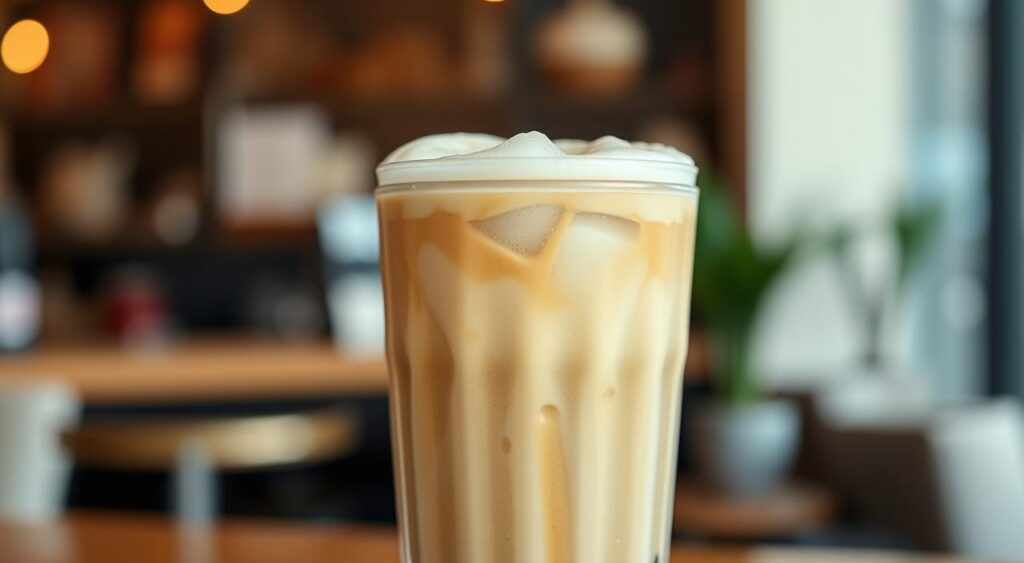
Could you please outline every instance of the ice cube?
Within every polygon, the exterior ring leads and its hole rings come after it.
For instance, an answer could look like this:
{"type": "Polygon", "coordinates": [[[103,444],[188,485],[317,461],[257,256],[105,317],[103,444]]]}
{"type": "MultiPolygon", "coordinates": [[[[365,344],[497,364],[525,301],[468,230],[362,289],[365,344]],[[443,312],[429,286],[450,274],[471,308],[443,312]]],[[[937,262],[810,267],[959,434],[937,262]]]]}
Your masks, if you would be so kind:
{"type": "Polygon", "coordinates": [[[631,245],[635,243],[639,236],[639,225],[634,221],[616,216],[598,213],[579,212],[575,215],[570,226],[570,231],[602,239],[607,244],[622,244],[631,245]]]}
{"type": "Polygon", "coordinates": [[[496,359],[503,359],[515,353],[519,327],[519,323],[515,321],[520,313],[519,308],[531,299],[526,290],[517,280],[505,278],[484,284],[471,277],[434,244],[425,243],[420,248],[417,258],[417,266],[424,302],[432,317],[438,324],[456,359],[480,346],[481,340],[493,343],[488,345],[487,354],[496,359]],[[487,310],[487,315],[478,313],[487,310]],[[506,342],[514,345],[505,346],[506,342]]]}
{"type": "Polygon", "coordinates": [[[636,251],[640,230],[639,225],[634,221],[611,215],[582,212],[574,216],[562,240],[554,271],[555,277],[565,282],[574,284],[589,276],[600,275],[603,270],[620,266],[625,258],[636,251]]]}
{"type": "Polygon", "coordinates": [[[538,254],[557,225],[564,211],[562,207],[540,204],[514,210],[482,220],[472,222],[473,226],[501,245],[515,252],[530,256],[538,254]]]}

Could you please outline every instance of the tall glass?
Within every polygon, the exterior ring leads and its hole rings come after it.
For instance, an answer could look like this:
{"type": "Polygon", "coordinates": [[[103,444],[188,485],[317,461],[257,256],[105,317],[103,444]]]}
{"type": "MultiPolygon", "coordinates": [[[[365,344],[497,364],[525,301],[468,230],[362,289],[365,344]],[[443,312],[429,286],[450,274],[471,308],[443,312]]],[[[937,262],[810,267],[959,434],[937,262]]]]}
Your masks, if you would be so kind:
{"type": "Polygon", "coordinates": [[[666,563],[668,559],[683,366],[686,353],[697,190],[690,186],[623,181],[435,181],[385,186],[377,190],[387,317],[387,345],[398,514],[404,563],[666,563]]]}

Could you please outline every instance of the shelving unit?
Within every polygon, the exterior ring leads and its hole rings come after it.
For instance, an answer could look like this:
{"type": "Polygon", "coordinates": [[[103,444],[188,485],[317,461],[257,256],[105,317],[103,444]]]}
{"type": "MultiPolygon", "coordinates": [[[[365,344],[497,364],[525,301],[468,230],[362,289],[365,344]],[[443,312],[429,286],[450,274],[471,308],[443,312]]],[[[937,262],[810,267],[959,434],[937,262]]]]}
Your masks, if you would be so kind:
{"type": "MultiPolygon", "coordinates": [[[[477,94],[459,85],[434,94],[414,93],[368,96],[311,81],[257,95],[240,88],[224,87],[224,67],[240,30],[251,23],[246,14],[224,18],[205,14],[198,95],[180,103],[161,105],[139,102],[131,92],[130,79],[140,32],[138,21],[150,0],[107,0],[79,5],[113,8],[121,13],[116,98],[102,107],[76,106],[41,108],[37,103],[10,105],[0,112],[0,121],[10,132],[15,180],[36,218],[39,265],[44,269],[70,272],[79,279],[78,287],[95,287],[109,269],[136,262],[165,268],[191,258],[216,269],[218,263],[207,256],[241,256],[240,261],[256,266],[265,254],[268,269],[286,253],[305,272],[318,276],[317,232],[312,222],[255,222],[239,224],[222,221],[218,210],[217,129],[221,115],[230,108],[306,104],[325,110],[335,131],[354,131],[371,143],[378,158],[411,138],[440,131],[465,130],[507,135],[536,128],[557,137],[593,138],[607,133],[632,138],[650,120],[666,116],[691,125],[707,145],[708,159],[701,168],[722,170],[742,193],[743,171],[743,40],[743,1],[665,0],[660,2],[618,1],[644,19],[651,37],[650,65],[643,82],[630,92],[609,96],[582,96],[547,87],[530,66],[530,37],[547,11],[560,5],[552,0],[535,3],[507,0],[504,4],[513,79],[505,90],[489,95],[477,94]],[[120,136],[135,145],[136,162],[128,186],[131,209],[122,234],[109,241],[90,243],[61,236],[40,210],[41,184],[53,151],[69,141],[90,142],[120,136]],[[165,245],[154,238],[145,223],[155,188],[174,170],[193,171],[199,179],[200,225],[197,238],[182,247],[165,245]]],[[[453,0],[426,7],[409,0],[388,8],[322,0],[303,5],[300,11],[319,14],[316,22],[351,53],[386,31],[415,25],[435,33],[458,64],[465,55],[467,21],[472,14],[466,2],[453,0]]],[[[17,16],[28,16],[69,0],[43,0],[19,6],[17,16]]],[[[179,280],[179,285],[193,286],[193,280],[179,280]]],[[[224,295],[222,301],[229,303],[238,296],[224,295]]],[[[171,271],[169,275],[186,276],[188,272],[171,271]]]]}

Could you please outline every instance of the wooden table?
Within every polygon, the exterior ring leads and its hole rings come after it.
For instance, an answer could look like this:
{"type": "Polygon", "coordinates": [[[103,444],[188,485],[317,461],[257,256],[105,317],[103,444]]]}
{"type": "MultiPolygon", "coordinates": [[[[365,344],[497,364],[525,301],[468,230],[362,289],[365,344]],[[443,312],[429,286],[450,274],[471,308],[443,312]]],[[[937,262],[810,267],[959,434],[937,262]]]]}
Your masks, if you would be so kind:
{"type": "Polygon", "coordinates": [[[272,399],[340,395],[385,393],[387,388],[387,368],[383,358],[362,358],[342,354],[328,341],[294,343],[249,339],[221,338],[184,341],[155,349],[133,350],[113,345],[42,347],[20,356],[0,357],[0,377],[53,377],[70,383],[86,403],[129,403],[272,399]]]}
{"type": "MultiPolygon", "coordinates": [[[[382,394],[387,392],[387,366],[383,357],[359,357],[343,353],[327,340],[295,343],[241,337],[204,337],[190,339],[155,348],[135,350],[112,343],[84,345],[53,345],[36,348],[22,355],[0,356],[0,377],[50,377],[64,380],[74,387],[86,403],[124,404],[267,399],[363,394],[382,394]]],[[[687,382],[699,381],[706,371],[706,345],[703,339],[696,336],[690,347],[687,382]]]]}
{"type": "MultiPolygon", "coordinates": [[[[122,514],[82,513],[70,516],[66,521],[52,526],[36,527],[0,525],[0,561],[7,563],[221,563],[398,563],[399,555],[396,533],[390,529],[304,525],[247,521],[224,522],[207,535],[182,532],[160,517],[122,514]]],[[[671,563],[953,563],[953,559],[944,558],[910,557],[879,553],[766,549],[739,549],[679,546],[672,551],[671,563]]]]}

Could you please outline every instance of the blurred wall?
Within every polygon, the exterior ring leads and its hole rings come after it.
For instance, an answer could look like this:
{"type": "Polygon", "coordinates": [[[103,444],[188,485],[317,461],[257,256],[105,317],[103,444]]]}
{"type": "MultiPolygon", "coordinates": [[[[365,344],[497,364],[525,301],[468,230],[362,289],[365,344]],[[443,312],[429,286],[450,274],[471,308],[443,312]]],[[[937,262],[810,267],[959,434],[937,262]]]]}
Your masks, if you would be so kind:
{"type": "MultiPolygon", "coordinates": [[[[912,21],[910,0],[775,0],[749,3],[749,99],[749,214],[756,233],[767,241],[784,236],[801,220],[824,226],[848,218],[876,218],[889,208],[912,177],[910,93],[912,82],[911,63],[912,21]]],[[[790,385],[852,369],[861,341],[827,260],[817,259],[804,262],[781,284],[766,309],[755,354],[761,372],[774,383],[790,385]]],[[[885,266],[882,245],[865,248],[865,272],[879,274],[885,266]]],[[[893,340],[894,348],[906,348],[909,341],[905,328],[893,340]]]]}

